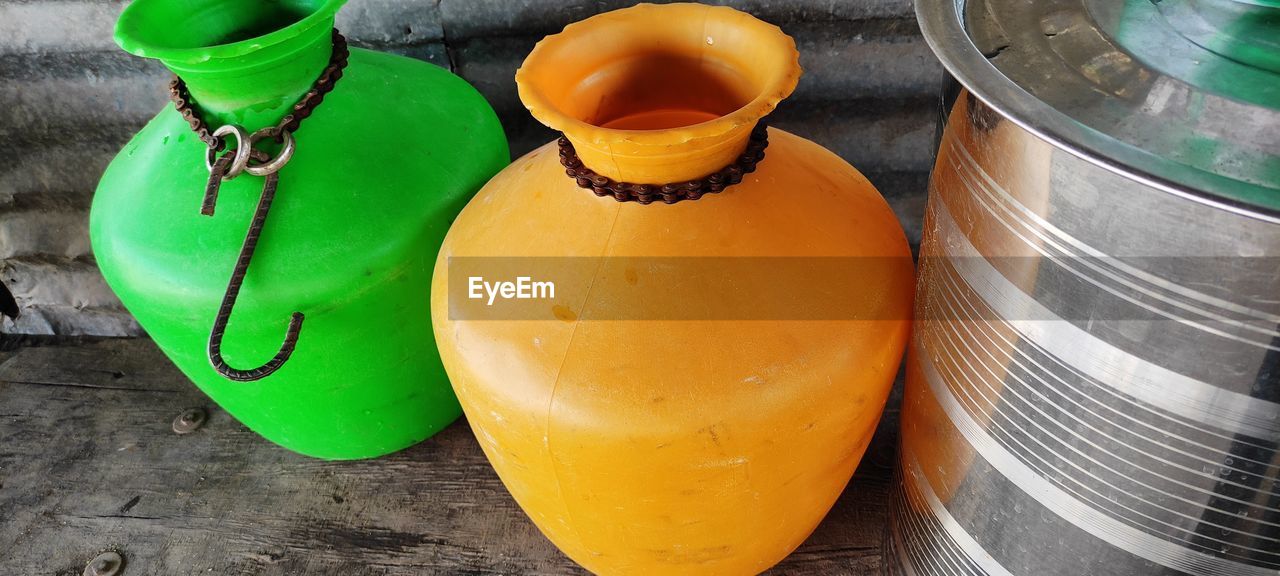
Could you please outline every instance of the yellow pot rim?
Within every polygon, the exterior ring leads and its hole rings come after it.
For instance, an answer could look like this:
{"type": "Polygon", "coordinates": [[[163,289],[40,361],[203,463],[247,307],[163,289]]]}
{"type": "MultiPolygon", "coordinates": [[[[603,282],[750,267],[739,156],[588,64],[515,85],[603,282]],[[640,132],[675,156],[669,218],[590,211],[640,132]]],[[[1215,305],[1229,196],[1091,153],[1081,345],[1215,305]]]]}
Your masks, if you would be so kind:
{"type": "Polygon", "coordinates": [[[554,130],[564,133],[577,141],[599,145],[627,144],[646,147],[651,146],[673,147],[707,138],[717,138],[734,131],[753,126],[793,92],[802,73],[795,41],[778,27],[741,11],[725,6],[710,6],[691,3],[657,4],[643,3],[631,7],[600,14],[566,26],[562,32],[544,37],[528,55],[515,75],[519,98],[535,119],[554,130]],[[578,119],[560,111],[543,92],[530,81],[528,69],[555,65],[555,58],[550,55],[558,46],[572,42],[586,35],[595,28],[624,24],[630,21],[656,17],[671,19],[698,18],[736,20],[735,24],[755,31],[754,36],[766,46],[764,52],[778,58],[776,69],[784,71],[769,79],[754,99],[734,111],[711,120],[686,126],[656,130],[624,130],[600,127],[578,119]]]}

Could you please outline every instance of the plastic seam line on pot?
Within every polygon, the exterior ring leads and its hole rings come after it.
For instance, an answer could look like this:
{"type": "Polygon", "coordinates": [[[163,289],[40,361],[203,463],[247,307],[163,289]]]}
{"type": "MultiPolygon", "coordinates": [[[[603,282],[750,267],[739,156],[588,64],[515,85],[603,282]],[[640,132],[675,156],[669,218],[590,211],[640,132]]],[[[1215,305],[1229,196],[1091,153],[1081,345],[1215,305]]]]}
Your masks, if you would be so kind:
{"type": "Polygon", "coordinates": [[[641,5],[590,17],[540,41],[516,73],[520,96],[534,118],[565,135],[525,155],[492,179],[456,218],[437,258],[431,298],[436,342],[473,431],[505,487],[544,535],[589,572],[613,576],[671,574],[722,576],[760,574],[799,546],[835,502],[860,460],[883,409],[909,328],[912,268],[909,245],[890,207],[870,182],[839,156],[800,136],[759,124],[799,80],[798,52],[793,40],[776,27],[730,7],[687,4],[641,5]],[[526,300],[532,317],[469,316],[465,284],[478,275],[468,262],[501,263],[492,276],[557,280],[556,295],[526,300]],[[816,272],[782,272],[786,263],[836,261],[854,280],[848,289],[816,288],[816,272]],[[677,200],[676,191],[691,180],[706,186],[737,180],[734,172],[708,179],[741,159],[757,163],[755,170],[716,194],[677,200]],[[775,318],[760,310],[774,301],[798,304],[802,317],[775,318]],[[716,262],[738,267],[716,276],[716,262]],[[765,140],[768,135],[767,161],[757,160],[765,140]]]}

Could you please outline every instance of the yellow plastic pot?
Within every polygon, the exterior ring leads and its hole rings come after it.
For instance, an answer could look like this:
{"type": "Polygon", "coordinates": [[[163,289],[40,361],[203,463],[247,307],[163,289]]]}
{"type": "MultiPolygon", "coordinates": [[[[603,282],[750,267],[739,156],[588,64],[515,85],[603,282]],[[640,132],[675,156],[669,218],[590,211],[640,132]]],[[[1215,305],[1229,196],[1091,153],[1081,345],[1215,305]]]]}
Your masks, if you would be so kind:
{"type": "MultiPolygon", "coordinates": [[[[437,261],[432,297],[434,327],[444,363],[481,446],[516,501],[563,552],[594,573],[609,575],[756,574],[783,559],[812,532],[850,480],[880,417],[909,333],[913,272],[908,243],[887,203],[861,174],[832,153],[798,136],[771,128],[765,159],[741,183],[697,200],[643,205],[597,196],[566,175],[553,142],[521,158],[490,181],[455,220],[437,261]],[[537,263],[577,258],[597,264],[584,290],[567,290],[544,302],[546,318],[461,318],[456,263],[475,257],[530,263],[524,273],[538,278],[537,263]],[[717,318],[665,317],[670,300],[652,297],[654,268],[624,266],[627,261],[661,262],[665,259],[758,262],[834,258],[856,268],[857,288],[837,293],[809,292],[766,266],[725,290],[700,290],[696,281],[678,289],[682,310],[716,309],[717,318]],[[751,309],[725,311],[723,302],[757,293],[779,294],[778,285],[796,287],[791,303],[805,318],[767,318],[751,309]]],[[[619,182],[662,184],[699,178],[730,164],[744,149],[753,126],[793,90],[801,74],[794,42],[777,28],[731,8],[674,4],[638,6],[589,18],[539,42],[517,75],[521,98],[536,118],[566,135],[587,167],[619,182]]]]}

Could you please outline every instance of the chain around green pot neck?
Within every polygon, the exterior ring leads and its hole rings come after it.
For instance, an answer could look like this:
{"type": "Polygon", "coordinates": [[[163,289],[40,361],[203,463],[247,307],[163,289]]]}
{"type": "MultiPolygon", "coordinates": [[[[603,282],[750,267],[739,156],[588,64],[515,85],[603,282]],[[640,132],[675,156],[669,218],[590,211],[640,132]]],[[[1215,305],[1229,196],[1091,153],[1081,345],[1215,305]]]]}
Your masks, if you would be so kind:
{"type": "Polygon", "coordinates": [[[285,338],[276,355],[263,365],[248,370],[230,367],[223,358],[221,351],[223,336],[278,186],[278,173],[291,158],[296,146],[293,134],[332,89],[341,76],[349,55],[345,38],[334,28],[332,54],[328,65],[310,89],[277,124],[249,133],[243,127],[233,124],[224,125],[212,131],[193,106],[184,82],[176,76],[170,84],[170,97],[176,108],[207,147],[205,163],[210,173],[201,208],[201,215],[213,216],[220,185],[245,173],[265,178],[262,192],[212,328],[207,351],[210,362],[219,374],[233,381],[247,382],[262,379],[279,369],[289,358],[294,351],[304,318],[302,313],[294,312],[291,316],[285,338]],[[274,157],[253,147],[259,142],[269,137],[280,143],[281,149],[274,157]],[[234,146],[228,145],[227,136],[234,136],[234,146]]]}

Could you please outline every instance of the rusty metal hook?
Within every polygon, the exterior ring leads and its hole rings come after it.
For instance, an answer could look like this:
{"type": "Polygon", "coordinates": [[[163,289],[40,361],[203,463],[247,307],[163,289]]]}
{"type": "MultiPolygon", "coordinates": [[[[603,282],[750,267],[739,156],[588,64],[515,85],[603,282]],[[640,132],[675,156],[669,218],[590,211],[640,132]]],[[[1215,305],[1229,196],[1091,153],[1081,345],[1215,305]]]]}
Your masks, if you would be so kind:
{"type": "Polygon", "coordinates": [[[208,148],[205,159],[210,174],[200,214],[212,217],[221,183],[236,177],[243,172],[266,178],[262,194],[211,332],[208,344],[208,357],[215,370],[224,377],[237,381],[254,381],[265,377],[278,370],[291,355],[296,345],[304,317],[299,311],[292,314],[284,341],[275,357],[258,368],[243,370],[230,367],[221,356],[221,346],[227,324],[253,254],[264,222],[278,184],[278,172],[292,156],[295,144],[291,135],[333,89],[348,61],[349,52],[345,38],[335,28],[332,32],[333,48],[329,64],[315,81],[312,87],[276,125],[250,134],[238,125],[225,125],[213,131],[192,104],[191,97],[182,78],[175,77],[169,87],[170,97],[176,109],[208,148]],[[274,158],[252,148],[254,144],[268,135],[283,145],[274,158]],[[233,135],[237,145],[232,149],[226,139],[233,135]],[[221,157],[216,157],[219,151],[225,151],[221,157]]]}
{"type": "MultiPolygon", "coordinates": [[[[266,175],[262,193],[212,328],[208,344],[208,357],[215,370],[221,375],[233,381],[246,382],[262,379],[279,369],[289,358],[295,349],[304,318],[300,312],[294,312],[291,316],[284,340],[278,352],[271,360],[256,368],[244,370],[231,367],[224,360],[221,353],[222,340],[237,297],[241,288],[278,185],[278,173],[274,171],[266,175]]],[[[205,215],[212,215],[218,186],[229,163],[220,158],[211,168],[210,185],[206,192],[205,206],[208,210],[205,215]]],[[[222,157],[233,156],[234,150],[222,157]]]]}

